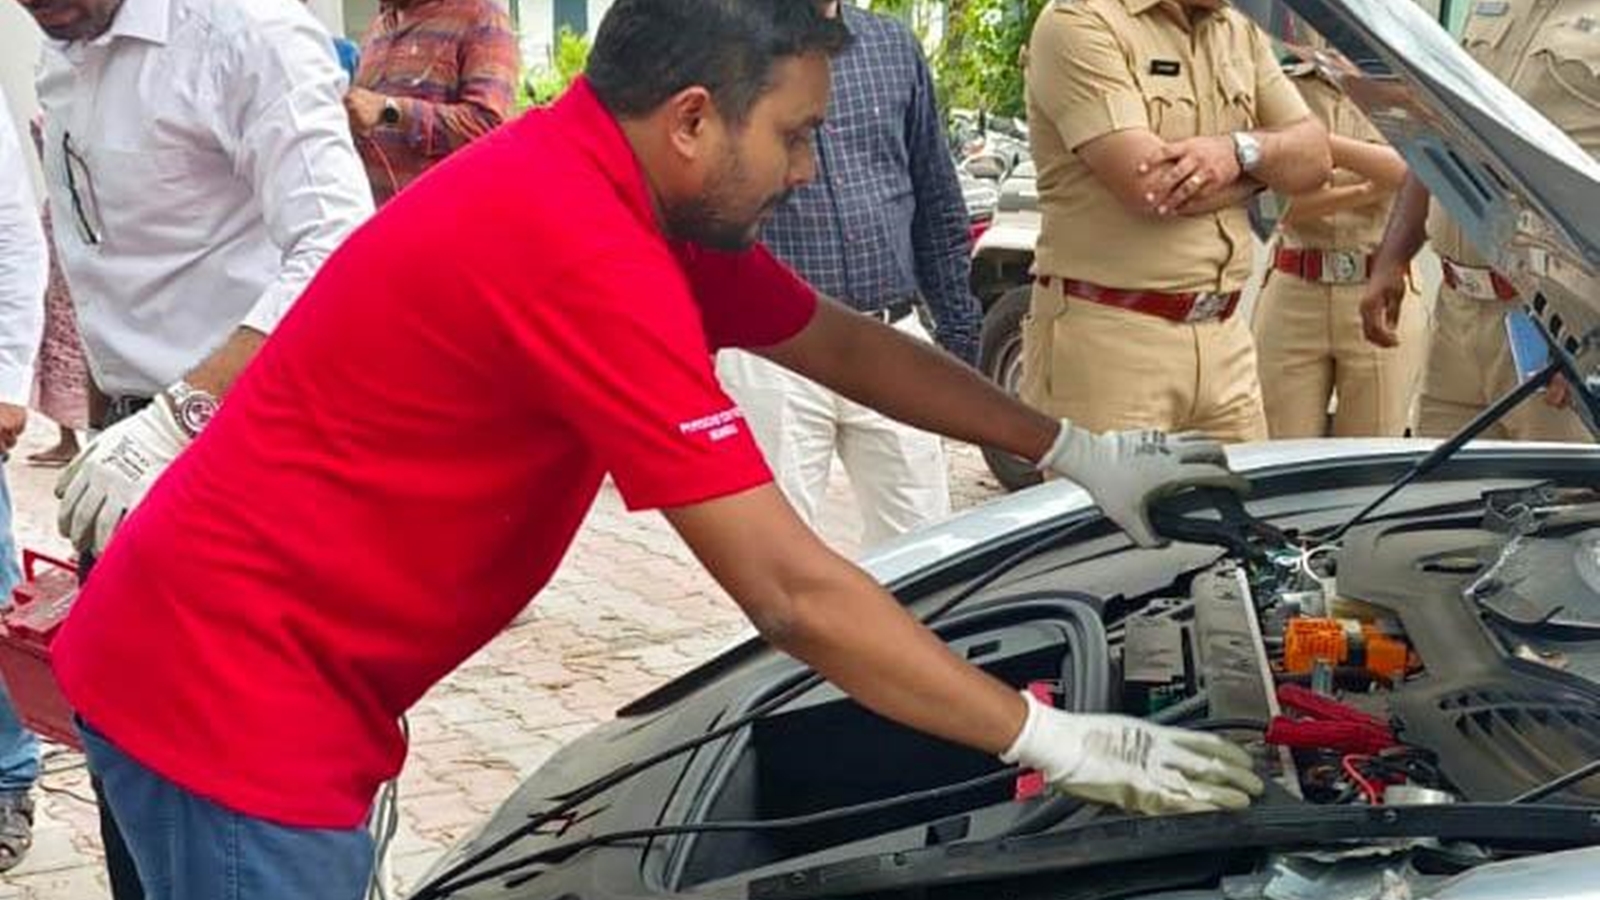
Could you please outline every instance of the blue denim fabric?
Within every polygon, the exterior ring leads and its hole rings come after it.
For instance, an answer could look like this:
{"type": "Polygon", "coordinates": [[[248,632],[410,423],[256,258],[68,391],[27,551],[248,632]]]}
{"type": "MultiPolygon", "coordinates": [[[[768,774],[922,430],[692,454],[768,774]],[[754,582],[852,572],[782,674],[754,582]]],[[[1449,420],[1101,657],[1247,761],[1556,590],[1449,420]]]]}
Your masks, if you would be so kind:
{"type": "MultiPolygon", "coordinates": [[[[0,792],[26,791],[35,783],[39,769],[39,751],[37,738],[20,723],[5,689],[0,685],[0,792]]],[[[12,591],[22,578],[12,526],[12,504],[3,468],[0,466],[0,608],[9,605],[12,591]]]]}
{"type": "Polygon", "coordinates": [[[105,802],[109,804],[135,862],[148,900],[360,900],[366,895],[373,862],[373,841],[366,829],[336,830],[293,828],[236,813],[189,792],[143,766],[80,721],[90,770],[101,782],[105,802]]]}

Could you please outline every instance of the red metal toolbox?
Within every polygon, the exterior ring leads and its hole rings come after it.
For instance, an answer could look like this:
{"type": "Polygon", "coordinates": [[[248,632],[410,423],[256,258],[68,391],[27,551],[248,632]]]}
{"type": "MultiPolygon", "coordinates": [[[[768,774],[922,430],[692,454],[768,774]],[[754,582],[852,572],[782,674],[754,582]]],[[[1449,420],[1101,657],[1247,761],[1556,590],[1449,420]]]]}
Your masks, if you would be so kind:
{"type": "Polygon", "coordinates": [[[18,715],[25,725],[43,737],[82,750],[71,708],[59,688],[50,665],[50,644],[78,594],[77,568],[73,564],[28,550],[23,551],[24,581],[13,591],[13,604],[0,618],[0,671],[18,715]]]}

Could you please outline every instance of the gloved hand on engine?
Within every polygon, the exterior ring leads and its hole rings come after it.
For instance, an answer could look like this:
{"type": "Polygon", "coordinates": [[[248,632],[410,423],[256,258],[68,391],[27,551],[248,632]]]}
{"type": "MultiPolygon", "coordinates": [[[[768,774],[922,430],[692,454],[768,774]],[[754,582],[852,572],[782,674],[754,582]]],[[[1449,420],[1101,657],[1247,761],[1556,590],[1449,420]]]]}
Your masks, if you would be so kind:
{"type": "Polygon", "coordinates": [[[138,503],[161,473],[192,440],[189,434],[178,423],[170,400],[164,393],[139,412],[95,435],[62,473],[54,490],[61,503],[57,526],[80,553],[100,554],[127,512],[138,503]]]}
{"type": "Polygon", "coordinates": [[[1193,433],[1170,435],[1154,430],[1096,433],[1063,419],[1058,437],[1036,467],[1042,472],[1059,474],[1083,486],[1107,516],[1141,546],[1152,547],[1166,543],[1155,533],[1147,514],[1148,505],[1162,497],[1192,486],[1224,487],[1243,492],[1247,486],[1243,479],[1229,470],[1222,444],[1193,433]]]}
{"type": "Polygon", "coordinates": [[[1039,771],[1057,791],[1089,801],[1113,805],[1130,812],[1160,814],[1246,808],[1264,789],[1263,781],[1252,772],[1250,755],[1239,747],[1213,735],[1152,724],[1128,716],[1070,713],[1047,707],[1024,690],[1029,712],[1022,731],[1000,759],[1039,771]]]}

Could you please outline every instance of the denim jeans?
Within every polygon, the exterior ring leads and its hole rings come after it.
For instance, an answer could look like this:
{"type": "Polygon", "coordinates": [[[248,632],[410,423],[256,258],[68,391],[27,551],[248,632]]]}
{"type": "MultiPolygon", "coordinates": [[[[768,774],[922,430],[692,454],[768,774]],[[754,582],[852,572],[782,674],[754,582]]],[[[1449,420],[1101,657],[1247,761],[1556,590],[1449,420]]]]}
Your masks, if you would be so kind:
{"type": "MultiPolygon", "coordinates": [[[[3,686],[0,686],[0,792],[27,791],[35,783],[39,769],[39,751],[37,738],[22,725],[3,686]]],[[[21,580],[21,572],[12,524],[11,498],[2,466],[0,469],[0,608],[10,605],[12,591],[21,580]]]]}
{"type": "Polygon", "coordinates": [[[91,771],[98,779],[134,860],[148,900],[363,900],[373,864],[373,841],[367,829],[311,829],[282,826],[228,810],[176,785],[132,759],[85,723],[79,722],[91,771]]]}

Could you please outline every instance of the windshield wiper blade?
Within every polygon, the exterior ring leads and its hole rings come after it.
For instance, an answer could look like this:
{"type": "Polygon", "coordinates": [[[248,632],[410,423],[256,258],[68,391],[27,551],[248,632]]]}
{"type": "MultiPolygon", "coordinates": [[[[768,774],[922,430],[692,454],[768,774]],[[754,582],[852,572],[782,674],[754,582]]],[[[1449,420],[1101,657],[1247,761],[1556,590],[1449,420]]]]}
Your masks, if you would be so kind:
{"type": "Polygon", "coordinates": [[[780,873],[752,881],[746,891],[750,900],[811,900],[1056,874],[1111,864],[1367,840],[1419,838],[1553,849],[1600,845],[1600,822],[1592,807],[1545,805],[1467,804],[1404,807],[1298,805],[1261,807],[1235,813],[1212,813],[1096,821],[1080,827],[1017,839],[989,840],[863,856],[780,873]]]}

